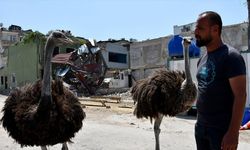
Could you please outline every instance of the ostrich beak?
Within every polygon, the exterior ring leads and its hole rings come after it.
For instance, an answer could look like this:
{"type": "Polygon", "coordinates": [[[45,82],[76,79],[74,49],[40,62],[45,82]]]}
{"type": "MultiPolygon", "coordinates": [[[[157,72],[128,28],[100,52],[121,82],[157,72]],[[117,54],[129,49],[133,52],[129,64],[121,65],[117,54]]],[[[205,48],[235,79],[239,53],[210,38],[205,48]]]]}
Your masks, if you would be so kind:
{"type": "Polygon", "coordinates": [[[183,47],[188,47],[190,45],[193,38],[191,37],[183,37],[183,39],[182,44],[185,46],[183,47]]]}
{"type": "Polygon", "coordinates": [[[190,44],[193,39],[192,37],[183,37],[184,42],[186,42],[190,44]]]}

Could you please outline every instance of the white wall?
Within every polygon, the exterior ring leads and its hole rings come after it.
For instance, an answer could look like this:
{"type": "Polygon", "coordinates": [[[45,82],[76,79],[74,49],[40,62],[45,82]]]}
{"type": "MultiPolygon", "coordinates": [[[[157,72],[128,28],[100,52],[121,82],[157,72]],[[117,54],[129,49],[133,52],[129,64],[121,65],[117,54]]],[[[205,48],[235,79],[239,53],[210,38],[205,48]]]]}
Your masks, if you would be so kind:
{"type": "MultiPolygon", "coordinates": [[[[183,59],[181,60],[173,60],[169,61],[169,69],[172,70],[177,70],[184,71],[184,61],[183,59]]],[[[190,70],[192,78],[195,83],[197,83],[196,75],[197,69],[197,63],[199,59],[200,58],[190,58],[190,70]]]]}
{"type": "Polygon", "coordinates": [[[109,86],[111,88],[127,88],[128,86],[128,72],[126,71],[120,71],[118,75],[117,74],[116,78],[112,77],[110,81],[109,86]]]}
{"type": "Polygon", "coordinates": [[[107,43],[106,47],[106,51],[102,51],[103,56],[107,64],[108,68],[124,69],[128,69],[129,65],[128,55],[128,51],[127,48],[119,44],[113,43],[107,43]],[[126,59],[126,63],[122,63],[112,62],[109,61],[109,52],[119,53],[121,54],[125,54],[127,56],[126,59]]]}
{"type": "Polygon", "coordinates": [[[247,76],[247,98],[246,107],[250,107],[250,86],[249,88],[250,84],[250,53],[242,53],[242,55],[244,59],[246,64],[247,76]]]}
{"type": "Polygon", "coordinates": [[[1,41],[0,42],[0,69],[5,66],[6,62],[5,63],[3,56],[2,58],[2,54],[4,53],[4,50],[2,46],[1,41]]]}

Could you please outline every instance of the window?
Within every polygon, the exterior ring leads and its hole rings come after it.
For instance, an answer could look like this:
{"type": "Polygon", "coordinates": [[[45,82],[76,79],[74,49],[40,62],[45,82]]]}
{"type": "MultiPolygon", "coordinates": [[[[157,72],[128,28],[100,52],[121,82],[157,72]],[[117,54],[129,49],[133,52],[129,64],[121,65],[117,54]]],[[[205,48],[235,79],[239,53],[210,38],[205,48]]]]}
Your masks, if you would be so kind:
{"type": "Polygon", "coordinates": [[[182,27],[181,32],[186,32],[191,31],[190,26],[183,26],[183,29],[182,27]]]}
{"type": "Polygon", "coordinates": [[[5,77],[5,89],[9,88],[8,87],[8,79],[6,75],[5,77]]]}
{"type": "Polygon", "coordinates": [[[121,80],[124,80],[124,76],[122,72],[121,75],[121,80]]]}
{"type": "Polygon", "coordinates": [[[4,83],[4,78],[5,77],[1,76],[1,85],[5,84],[4,83]]]}
{"type": "Polygon", "coordinates": [[[16,77],[15,73],[12,73],[11,78],[12,83],[16,83],[16,77]]]}
{"type": "Polygon", "coordinates": [[[127,61],[127,55],[125,54],[110,52],[109,53],[109,61],[112,62],[121,63],[125,63],[126,65],[127,61]]]}
{"type": "Polygon", "coordinates": [[[16,42],[17,40],[17,36],[15,35],[10,35],[10,41],[12,42],[16,42]]]}

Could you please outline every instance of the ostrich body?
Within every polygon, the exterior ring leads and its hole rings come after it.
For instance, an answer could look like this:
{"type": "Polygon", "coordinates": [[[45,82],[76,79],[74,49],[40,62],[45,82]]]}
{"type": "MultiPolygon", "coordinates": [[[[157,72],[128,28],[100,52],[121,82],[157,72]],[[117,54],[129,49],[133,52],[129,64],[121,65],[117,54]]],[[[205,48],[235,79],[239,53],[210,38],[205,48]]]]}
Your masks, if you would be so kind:
{"type": "Polygon", "coordinates": [[[82,109],[77,97],[70,91],[64,87],[62,81],[58,79],[51,81],[51,59],[54,47],[64,43],[68,43],[73,42],[64,35],[64,34],[58,31],[53,31],[47,39],[45,47],[45,61],[43,79],[39,80],[32,84],[28,84],[18,89],[13,90],[5,102],[3,109],[3,116],[1,120],[3,126],[11,137],[22,146],[41,146],[43,150],[47,150],[46,145],[53,145],[59,143],[63,143],[62,150],[68,150],[66,142],[75,136],[75,133],[79,131],[82,126],[82,122],[85,117],[85,113],[82,109]]]}
{"type": "Polygon", "coordinates": [[[172,71],[164,69],[160,69],[156,71],[153,75],[147,78],[137,81],[136,84],[132,87],[131,91],[132,97],[136,104],[134,112],[137,118],[150,118],[150,120],[154,119],[154,124],[155,142],[156,140],[155,149],[160,150],[159,142],[160,126],[163,116],[174,116],[179,113],[183,112],[189,109],[192,105],[196,98],[197,90],[195,84],[193,83],[189,67],[189,45],[192,39],[184,38],[182,43],[183,43],[184,58],[185,68],[185,73],[180,71],[172,71]]]}

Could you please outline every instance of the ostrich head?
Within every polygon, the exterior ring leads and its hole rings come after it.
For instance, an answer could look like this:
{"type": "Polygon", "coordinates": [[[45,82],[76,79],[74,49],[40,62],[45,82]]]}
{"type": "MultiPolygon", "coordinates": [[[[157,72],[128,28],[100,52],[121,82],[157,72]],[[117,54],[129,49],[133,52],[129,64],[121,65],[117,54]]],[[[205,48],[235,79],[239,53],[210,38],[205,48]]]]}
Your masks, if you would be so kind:
{"type": "Polygon", "coordinates": [[[57,31],[52,31],[48,37],[47,39],[46,46],[49,46],[50,43],[50,46],[57,47],[55,46],[60,46],[68,44],[72,44],[73,42],[71,39],[66,36],[63,32],[57,31]]]}
{"type": "Polygon", "coordinates": [[[193,38],[191,37],[184,37],[182,43],[184,47],[184,50],[188,50],[187,49],[191,43],[191,42],[193,38]]]}
{"type": "Polygon", "coordinates": [[[38,109],[45,109],[50,104],[52,99],[51,96],[51,60],[54,48],[58,46],[73,44],[73,41],[67,37],[66,38],[65,34],[59,31],[54,31],[52,32],[51,32],[47,39],[45,46],[45,56],[44,67],[44,71],[42,83],[41,96],[41,100],[40,100],[38,109]]]}

